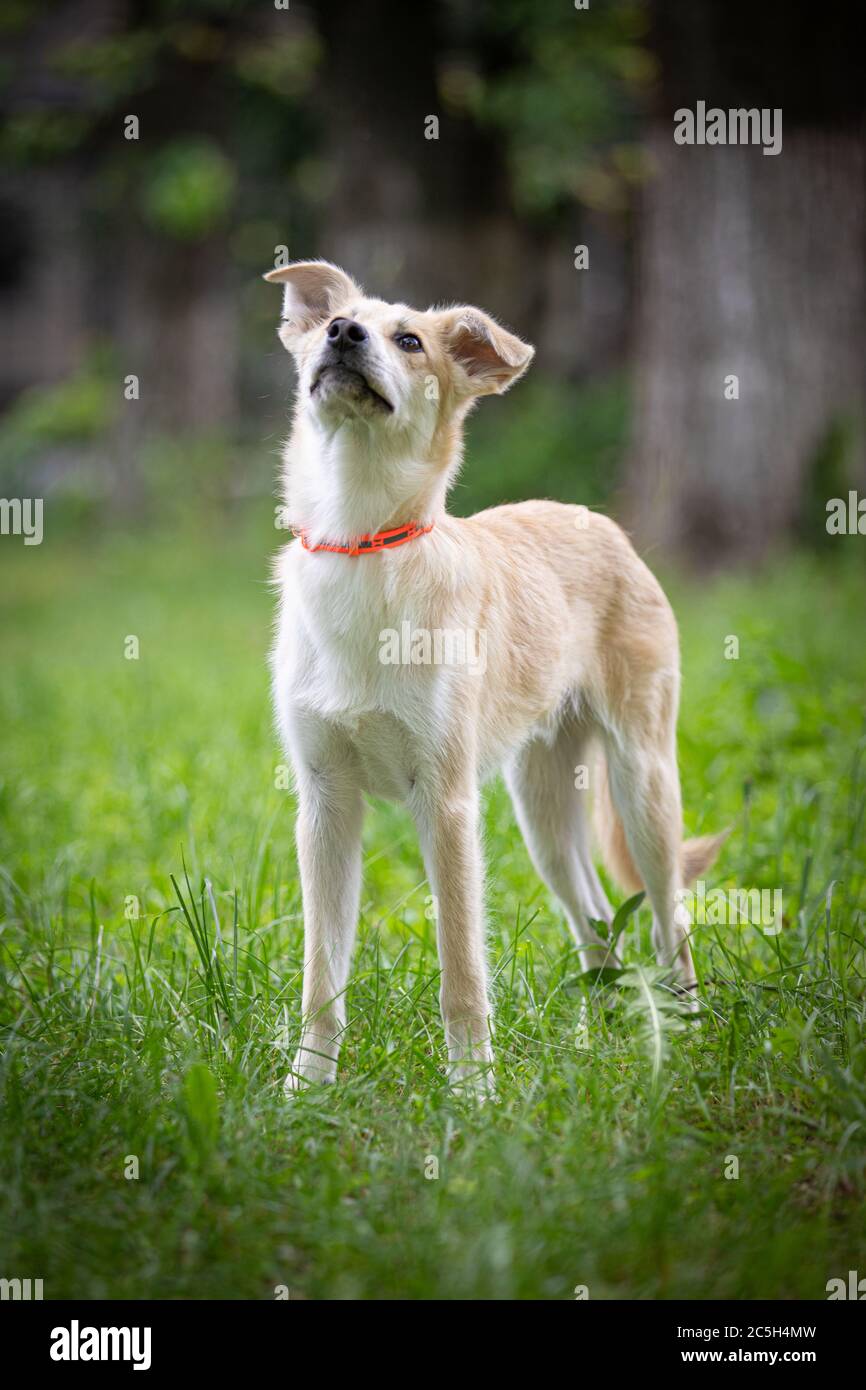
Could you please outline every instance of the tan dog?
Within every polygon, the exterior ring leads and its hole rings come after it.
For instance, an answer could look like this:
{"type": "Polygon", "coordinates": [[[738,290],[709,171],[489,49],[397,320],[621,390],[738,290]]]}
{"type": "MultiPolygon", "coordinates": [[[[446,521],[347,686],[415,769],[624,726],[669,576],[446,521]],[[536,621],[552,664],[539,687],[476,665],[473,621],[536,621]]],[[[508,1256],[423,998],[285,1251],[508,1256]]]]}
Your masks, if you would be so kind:
{"type": "Polygon", "coordinates": [[[602,964],[612,953],[590,923],[613,915],[591,857],[585,777],[593,746],[604,752],[593,779],[604,852],[625,887],[645,886],[654,912],[654,949],[687,991],[696,985],[686,926],[676,892],[713,862],[721,837],[683,843],[676,750],[679,662],[676,622],[660,586],[612,520],[581,508],[540,501],[498,507],[464,520],[447,515],[444,499],[460,465],[463,421],[478,397],[504,391],[526,371],[534,350],[474,307],[421,311],[368,298],[345,273],[328,263],[306,262],[271,271],[265,278],[285,285],[281,340],[295,358],[299,377],[293,430],[285,452],[285,510],[299,538],[278,557],[281,613],[272,666],[279,725],[295,769],[299,802],[297,836],[305,919],[304,1033],[287,1087],[335,1077],[360,892],[363,793],[405,801],[416,821],[436,907],[442,1010],[452,1078],[481,1081],[491,1057],[491,1017],[485,956],[479,784],[502,767],[522,831],[538,871],[560,901],[585,964],[602,964]]]}

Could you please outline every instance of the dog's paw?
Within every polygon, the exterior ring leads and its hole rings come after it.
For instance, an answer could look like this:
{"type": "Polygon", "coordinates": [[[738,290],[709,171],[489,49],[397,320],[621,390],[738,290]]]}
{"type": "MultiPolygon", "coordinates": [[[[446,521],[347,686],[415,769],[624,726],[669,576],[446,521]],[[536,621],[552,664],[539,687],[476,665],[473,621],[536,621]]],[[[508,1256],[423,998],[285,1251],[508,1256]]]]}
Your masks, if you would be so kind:
{"type": "Polygon", "coordinates": [[[697,994],[698,986],[697,981],[690,983],[676,982],[672,987],[680,1003],[682,1013],[691,1017],[696,1017],[703,1012],[703,1005],[697,994]]]}
{"type": "Polygon", "coordinates": [[[450,1088],[455,1097],[467,1099],[479,1103],[495,1101],[496,1097],[492,1060],[469,1059],[451,1060],[448,1073],[450,1088]]]}
{"type": "Polygon", "coordinates": [[[295,1057],[291,1069],[285,1079],[283,1089],[287,1096],[293,1095],[311,1085],[333,1083],[336,1079],[336,1062],[309,1052],[299,1052],[295,1057]]]}
{"type": "Polygon", "coordinates": [[[464,1101],[476,1106],[496,1104],[500,1102],[493,1081],[477,1077],[451,1083],[451,1092],[455,1099],[464,1101]]]}

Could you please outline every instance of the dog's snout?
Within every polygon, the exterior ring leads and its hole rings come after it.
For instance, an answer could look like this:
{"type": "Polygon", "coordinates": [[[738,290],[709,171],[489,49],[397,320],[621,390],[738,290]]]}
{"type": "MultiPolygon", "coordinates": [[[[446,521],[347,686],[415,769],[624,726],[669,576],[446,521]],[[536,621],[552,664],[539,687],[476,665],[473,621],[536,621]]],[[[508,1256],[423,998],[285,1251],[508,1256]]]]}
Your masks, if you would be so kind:
{"type": "Polygon", "coordinates": [[[331,345],[342,349],[364,345],[369,336],[364,326],[352,319],[346,318],[336,318],[330,324],[327,331],[327,339],[331,345]]]}

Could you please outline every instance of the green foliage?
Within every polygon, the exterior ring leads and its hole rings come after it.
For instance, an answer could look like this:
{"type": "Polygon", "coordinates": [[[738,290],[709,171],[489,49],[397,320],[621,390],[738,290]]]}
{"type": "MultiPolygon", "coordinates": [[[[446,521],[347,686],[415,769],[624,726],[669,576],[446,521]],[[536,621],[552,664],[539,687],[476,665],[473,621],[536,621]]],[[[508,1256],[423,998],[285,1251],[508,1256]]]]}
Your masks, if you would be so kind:
{"type": "Polygon", "coordinates": [[[454,511],[464,516],[487,506],[538,496],[595,506],[607,501],[617,484],[628,431],[628,387],[621,377],[578,385],[529,376],[518,392],[492,404],[483,402],[468,424],[465,466],[448,503],[454,511]]]}
{"type": "MultiPolygon", "coordinates": [[[[127,11],[111,34],[65,36],[45,30],[38,7],[19,0],[5,7],[2,25],[26,35],[41,69],[39,81],[28,84],[26,101],[17,100],[0,133],[0,159],[19,167],[60,160],[76,151],[83,177],[91,179],[94,204],[104,199],[105,184],[117,181],[120,165],[146,182],[141,203],[151,224],[181,240],[203,236],[226,216],[241,171],[255,193],[255,180],[281,172],[310,152],[315,119],[310,109],[310,88],[323,57],[322,42],[311,19],[293,10],[284,33],[262,32],[262,9],[256,0],[170,0],[127,11]],[[134,143],[117,147],[125,115],[142,115],[142,153],[162,144],[161,152],[141,172],[134,143]],[[175,136],[167,145],[162,103],[176,111],[170,128],[175,136]]],[[[17,76],[11,64],[0,76],[10,82],[17,76]]]]}
{"type": "Polygon", "coordinates": [[[235,173],[232,165],[213,142],[199,137],[173,140],[155,156],[148,169],[141,193],[141,204],[146,217],[156,229],[180,240],[197,240],[215,230],[227,217],[235,192],[235,173]]]}
{"type": "Polygon", "coordinates": [[[640,153],[634,139],[637,108],[655,74],[655,61],[643,42],[648,21],[646,7],[634,0],[613,0],[578,13],[571,5],[540,5],[531,0],[495,0],[484,11],[491,34],[509,39],[513,61],[476,80],[468,90],[467,104],[479,120],[500,129],[507,137],[515,200],[524,210],[545,212],[571,198],[607,212],[625,208],[628,184],[644,176],[640,153]]]}
{"type": "Polygon", "coordinates": [[[118,409],[118,386],[110,380],[105,353],[93,353],[79,372],[54,385],[33,387],[21,393],[0,421],[0,478],[8,478],[18,469],[40,453],[59,445],[85,443],[98,439],[110,428],[118,409]]]}
{"type": "Polygon", "coordinates": [[[635,1024],[635,1034],[639,1043],[645,1050],[651,1063],[653,1092],[657,1090],[661,1080],[663,1065],[670,1052],[672,1035],[682,1032],[684,1027],[683,1006],[679,998],[671,992],[669,973],[659,967],[635,965],[620,976],[619,987],[628,992],[628,998],[624,1013],[625,1020],[635,1024]]]}
{"type": "MultiPolygon", "coordinates": [[[[646,43],[647,7],[638,0],[609,0],[578,12],[571,4],[541,5],[535,0],[486,0],[469,11],[442,5],[440,51],[429,56],[445,111],[495,132],[506,144],[514,202],[519,211],[545,215],[577,199],[591,208],[618,211],[626,206],[629,186],[646,175],[636,137],[636,116],[656,72],[646,43]]],[[[68,94],[64,105],[31,103],[11,115],[0,150],[19,164],[57,157],[81,146],[103,167],[112,160],[112,147],[90,138],[119,121],[137,99],[150,100],[155,92],[172,93],[179,106],[178,128],[203,139],[212,129],[209,111],[189,109],[183,95],[206,75],[211,95],[220,102],[223,134],[220,154],[248,176],[283,172],[289,154],[293,162],[308,158],[321,124],[311,96],[313,81],[327,59],[322,35],[308,12],[293,9],[283,32],[262,32],[260,6],[253,0],[198,0],[194,5],[172,1],[129,13],[116,33],[45,44],[45,64],[54,85],[59,76],[68,94]]],[[[169,186],[152,191],[155,220],[177,237],[201,233],[187,230],[189,215],[197,227],[217,214],[202,207],[225,203],[227,191],[213,191],[223,180],[210,159],[182,172],[172,167],[163,174],[169,186]]],[[[18,2],[9,11],[13,29],[37,24],[39,12],[18,2]]]]}
{"type": "Polygon", "coordinates": [[[93,123],[88,114],[36,109],[14,112],[0,129],[0,158],[13,166],[25,166],[62,157],[76,148],[91,131],[93,123]]]}
{"type": "Polygon", "coordinates": [[[158,517],[164,522],[200,527],[212,513],[229,505],[236,491],[252,491],[261,489],[261,458],[258,452],[244,451],[224,432],[214,430],[205,432],[156,435],[145,442],[140,451],[141,499],[149,518],[158,517]],[[183,478],[184,487],[178,487],[178,478],[183,478]]]}
{"type": "Polygon", "coordinates": [[[747,926],[696,928],[701,1014],[680,1031],[652,1021],[671,997],[654,969],[646,904],[622,905],[620,947],[635,987],[584,976],[558,910],[533,872],[499,783],[486,796],[491,962],[496,1013],[496,1101],[477,1108],[446,1087],[435,940],[416,837],[403,810],[373,805],[365,823],[363,904],[339,1082],[286,1101],[280,1087],[298,1037],[303,936],[289,793],[274,785],[283,755],[273,735],[265,660],[273,617],[266,551],[280,540],[265,502],[248,518],[148,533],[111,532],[87,548],[51,529],[36,553],[7,538],[0,543],[0,727],[4,744],[0,788],[0,1265],[41,1271],[47,1297],[271,1297],[277,1283],[304,1297],[569,1299],[578,1282],[600,1297],[823,1297],[826,1279],[857,1266],[866,1236],[866,937],[866,745],[863,738],[864,647],[851,639],[862,607],[862,572],[845,553],[836,565],[795,558],[757,578],[734,577],[703,587],[670,580],[685,653],[680,755],[689,834],[735,825],[712,884],[784,888],[784,930],[775,938],[747,926]],[[739,634],[740,660],[724,660],[724,637],[739,634]],[[139,635],[140,659],[124,660],[124,637],[139,635]],[[139,1181],[123,1177],[129,1154],[139,1157],[139,1181]],[[724,1180],[729,1154],[739,1156],[739,1180],[724,1180]],[[439,1179],[425,1178],[428,1156],[438,1158],[439,1179]]]}
{"type": "Polygon", "coordinates": [[[142,28],[114,34],[101,38],[76,39],[47,55],[47,63],[50,69],[66,77],[79,79],[86,88],[90,106],[99,109],[109,109],[118,101],[152,84],[156,77],[161,38],[155,29],[142,28]]]}
{"type": "Polygon", "coordinates": [[[280,100],[295,99],[308,92],[322,55],[320,42],[312,30],[304,30],[279,38],[269,37],[266,41],[248,44],[240,50],[233,64],[238,77],[280,100]]]}
{"type": "Polygon", "coordinates": [[[849,489],[856,487],[859,444],[866,425],[865,420],[842,416],[830,421],[812,455],[807,462],[798,530],[799,538],[802,544],[825,550],[839,544],[838,537],[831,535],[826,528],[828,499],[843,498],[847,502],[849,489]]]}
{"type": "Polygon", "coordinates": [[[7,0],[0,12],[0,33],[10,36],[24,29],[39,8],[35,0],[7,0]]]}
{"type": "Polygon", "coordinates": [[[196,1166],[205,1164],[210,1157],[217,1142],[219,1127],[219,1101],[215,1077],[209,1068],[202,1063],[194,1063],[189,1067],[184,1078],[182,1095],[184,1120],[186,1127],[191,1163],[196,1166]]]}

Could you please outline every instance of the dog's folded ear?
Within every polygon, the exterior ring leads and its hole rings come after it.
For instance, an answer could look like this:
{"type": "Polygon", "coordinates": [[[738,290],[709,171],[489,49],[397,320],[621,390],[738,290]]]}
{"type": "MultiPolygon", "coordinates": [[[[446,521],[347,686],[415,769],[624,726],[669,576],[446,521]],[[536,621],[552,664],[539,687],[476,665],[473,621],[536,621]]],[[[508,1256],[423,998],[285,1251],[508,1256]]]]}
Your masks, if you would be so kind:
{"type": "Polygon", "coordinates": [[[462,386],[469,396],[504,392],[526,371],[534,355],[534,348],[498,324],[492,317],[481,310],[469,305],[439,311],[438,318],[443,343],[458,368],[462,386]]]}
{"type": "Polygon", "coordinates": [[[353,298],[361,297],[362,292],[345,272],[336,266],[324,261],[295,262],[268,272],[262,277],[269,282],[282,284],[284,288],[281,337],[287,347],[292,336],[300,335],[333,316],[336,309],[353,298]]]}

